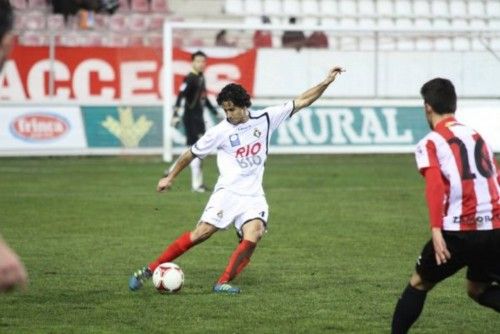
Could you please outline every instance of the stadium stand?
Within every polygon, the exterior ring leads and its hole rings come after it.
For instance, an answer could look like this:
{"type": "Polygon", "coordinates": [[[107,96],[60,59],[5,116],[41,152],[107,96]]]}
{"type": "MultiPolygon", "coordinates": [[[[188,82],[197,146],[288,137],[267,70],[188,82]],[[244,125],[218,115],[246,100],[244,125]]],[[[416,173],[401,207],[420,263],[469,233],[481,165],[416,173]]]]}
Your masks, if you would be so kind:
{"type": "MultiPolygon", "coordinates": [[[[498,30],[500,26],[500,1],[494,0],[327,0],[120,0],[120,9],[113,15],[97,13],[91,17],[93,21],[84,29],[78,20],[71,16],[65,21],[61,14],[52,14],[50,4],[44,0],[11,0],[18,17],[15,27],[20,43],[26,45],[46,45],[52,39],[48,36],[55,35],[55,40],[67,45],[81,41],[93,45],[118,45],[122,46],[161,45],[162,23],[164,19],[176,21],[244,23],[256,24],[261,22],[261,15],[269,16],[272,24],[285,24],[291,16],[297,17],[297,23],[309,26],[315,30],[327,27],[403,29],[424,28],[440,30],[448,30],[469,28],[498,30]],[[71,42],[68,35],[75,39],[71,42]]],[[[402,38],[396,34],[379,37],[378,46],[380,50],[454,50],[463,51],[483,50],[487,47],[495,50],[499,50],[500,38],[498,34],[481,38],[472,35],[456,34],[452,32],[438,37],[422,35],[402,38]]],[[[373,50],[375,43],[372,36],[349,35],[337,36],[327,31],[329,47],[344,50],[373,50]]],[[[213,45],[214,32],[203,32],[195,36],[187,34],[174,36],[176,45],[213,45]]],[[[245,33],[239,39],[239,45],[243,47],[252,45],[253,32],[245,33]]],[[[280,46],[279,37],[273,32],[273,46],[280,46]]]]}

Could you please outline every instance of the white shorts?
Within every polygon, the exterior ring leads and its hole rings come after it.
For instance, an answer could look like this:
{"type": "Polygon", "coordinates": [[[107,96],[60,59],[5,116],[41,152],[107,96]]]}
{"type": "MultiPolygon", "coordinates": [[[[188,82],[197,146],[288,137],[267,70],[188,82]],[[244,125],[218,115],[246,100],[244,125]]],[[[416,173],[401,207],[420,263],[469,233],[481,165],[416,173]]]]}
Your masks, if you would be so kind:
{"type": "Polygon", "coordinates": [[[265,196],[242,196],[224,189],[221,189],[212,194],[199,221],[206,222],[220,229],[226,229],[233,223],[239,235],[242,235],[242,226],[247,222],[254,219],[261,219],[267,226],[268,214],[268,205],[265,196]]]}

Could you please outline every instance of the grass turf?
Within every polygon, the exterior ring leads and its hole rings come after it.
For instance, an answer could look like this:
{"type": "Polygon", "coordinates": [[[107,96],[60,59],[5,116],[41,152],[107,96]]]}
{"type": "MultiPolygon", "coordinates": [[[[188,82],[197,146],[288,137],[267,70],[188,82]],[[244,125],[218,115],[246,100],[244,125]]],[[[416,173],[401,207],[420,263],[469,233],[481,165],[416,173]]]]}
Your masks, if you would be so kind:
{"type": "MultiPolygon", "coordinates": [[[[183,232],[192,229],[210,195],[189,192],[189,169],[180,175],[171,193],[157,194],[154,189],[164,167],[158,158],[124,157],[88,158],[2,158],[0,164],[0,230],[9,243],[20,255],[28,268],[30,279],[29,290],[0,296],[0,333],[371,333],[388,333],[395,302],[408,281],[417,256],[429,236],[422,181],[417,172],[412,155],[350,155],[282,156],[269,156],[264,183],[270,208],[269,232],[259,245],[248,268],[234,282],[243,289],[239,296],[220,296],[211,293],[211,286],[224,268],[238,241],[233,231],[220,233],[176,260],[185,272],[186,280],[182,291],[175,295],[160,295],[149,285],[135,293],[128,291],[127,280],[132,271],[155,258],[167,244],[183,232]]],[[[464,270],[437,287],[429,296],[423,313],[413,329],[413,333],[495,333],[500,327],[500,319],[496,313],[469,300],[464,290],[464,270]]],[[[209,157],[205,163],[205,178],[210,186],[216,181],[215,159],[209,157]]]]}

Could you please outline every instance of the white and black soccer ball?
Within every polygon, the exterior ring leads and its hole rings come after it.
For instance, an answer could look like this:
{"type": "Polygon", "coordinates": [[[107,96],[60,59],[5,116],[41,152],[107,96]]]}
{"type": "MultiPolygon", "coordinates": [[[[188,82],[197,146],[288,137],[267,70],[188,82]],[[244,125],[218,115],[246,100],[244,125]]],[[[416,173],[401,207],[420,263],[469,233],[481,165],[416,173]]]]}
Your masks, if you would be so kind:
{"type": "Polygon", "coordinates": [[[184,274],[181,268],[176,264],[171,262],[167,262],[159,265],[155,270],[153,274],[152,279],[154,285],[158,292],[163,293],[174,293],[180,291],[183,285],[184,281],[184,274]]]}

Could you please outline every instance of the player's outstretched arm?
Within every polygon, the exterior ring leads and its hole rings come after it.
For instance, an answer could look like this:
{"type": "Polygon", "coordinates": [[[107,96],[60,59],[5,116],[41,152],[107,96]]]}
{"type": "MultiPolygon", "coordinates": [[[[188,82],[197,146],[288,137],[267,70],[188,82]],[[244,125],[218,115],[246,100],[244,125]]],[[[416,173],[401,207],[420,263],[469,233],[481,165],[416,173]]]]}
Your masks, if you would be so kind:
{"type": "Polygon", "coordinates": [[[185,168],[188,166],[195,157],[189,148],[179,157],[175,163],[173,168],[169,172],[169,174],[165,177],[160,179],[157,186],[157,191],[162,192],[170,189],[176,176],[185,168]]]}
{"type": "Polygon", "coordinates": [[[346,70],[341,67],[337,66],[331,69],[330,69],[327,76],[322,82],[315,86],[309,89],[296,98],[294,100],[294,109],[293,113],[297,112],[301,109],[306,107],[310,105],[321,96],[326,89],[336,78],[340,74],[346,70]]]}

